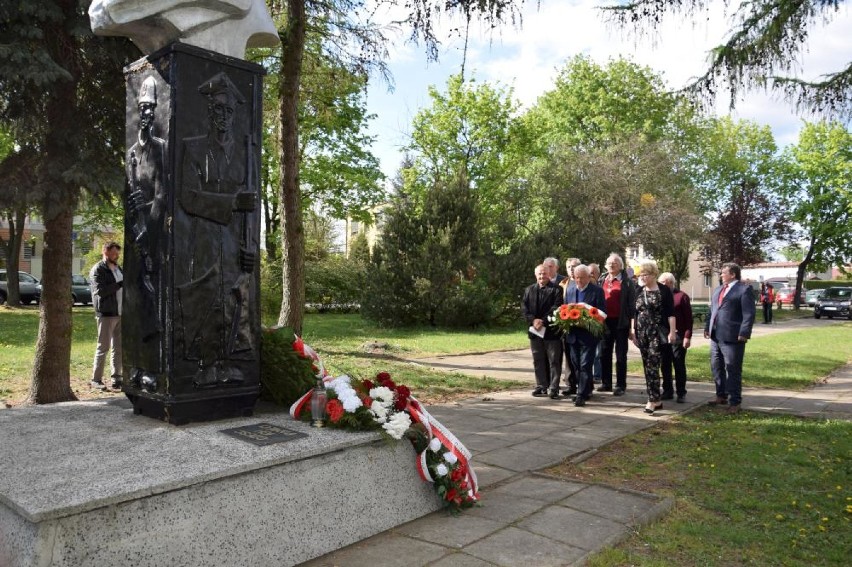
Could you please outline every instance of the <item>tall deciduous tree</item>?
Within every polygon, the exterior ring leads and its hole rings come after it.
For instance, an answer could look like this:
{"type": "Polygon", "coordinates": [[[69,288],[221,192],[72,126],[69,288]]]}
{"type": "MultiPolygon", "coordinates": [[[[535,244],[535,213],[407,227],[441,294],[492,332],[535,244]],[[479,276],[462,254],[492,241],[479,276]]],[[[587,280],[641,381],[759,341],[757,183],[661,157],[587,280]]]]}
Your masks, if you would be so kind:
{"type": "Polygon", "coordinates": [[[839,122],[806,123],[799,135],[798,144],[791,147],[785,152],[790,174],[790,182],[787,188],[792,206],[790,217],[801,227],[807,242],[803,257],[800,261],[797,272],[795,305],[798,309],[799,296],[805,274],[811,269],[822,270],[835,266],[845,266],[852,258],[852,165],[852,134],[839,122]]]}
{"type": "MultiPolygon", "coordinates": [[[[301,333],[304,310],[304,233],[301,214],[301,191],[299,173],[300,148],[298,130],[298,110],[307,32],[312,17],[316,16],[328,31],[322,46],[343,59],[365,67],[381,66],[382,42],[376,42],[375,27],[366,20],[362,26],[358,20],[364,6],[363,0],[338,0],[331,2],[316,0],[275,0],[270,3],[273,13],[283,16],[279,32],[282,42],[282,55],[279,76],[280,160],[280,205],[282,209],[283,293],[279,323],[293,328],[297,333],[301,333]],[[355,54],[354,60],[345,58],[347,54],[355,54]]],[[[411,0],[404,3],[406,11],[405,23],[411,26],[413,39],[424,41],[431,56],[437,57],[436,23],[443,13],[457,13],[480,17],[494,26],[515,15],[514,6],[523,0],[455,0],[448,2],[437,0],[411,0]]],[[[384,0],[383,4],[398,5],[399,0],[384,0]]]]}
{"type": "MultiPolygon", "coordinates": [[[[686,88],[690,91],[711,100],[722,87],[728,86],[732,107],[741,88],[768,86],[784,95],[800,109],[848,118],[852,112],[852,98],[848,95],[852,84],[852,62],[837,62],[844,67],[815,81],[808,81],[788,74],[797,69],[799,55],[807,50],[807,42],[812,28],[815,24],[831,20],[842,13],[844,3],[839,0],[753,0],[739,2],[731,14],[730,26],[722,43],[711,50],[707,69],[686,88]]],[[[638,28],[640,32],[649,29],[653,30],[668,13],[690,17],[696,21],[703,17],[709,6],[736,4],[728,0],[636,0],[611,5],[604,8],[613,19],[622,26],[638,28]]]]}
{"type": "Polygon", "coordinates": [[[728,117],[707,120],[701,147],[690,166],[690,174],[697,191],[700,204],[709,224],[703,257],[710,267],[718,270],[721,263],[730,262],[746,265],[763,261],[777,243],[778,237],[792,232],[786,213],[781,162],[776,154],[777,148],[770,128],[748,121],[735,121],[728,117]]]}
{"type": "Polygon", "coordinates": [[[119,191],[123,185],[124,109],[124,84],[121,68],[139,54],[126,38],[97,38],[90,31],[87,10],[90,2],[86,0],[33,0],[28,2],[0,3],[0,34],[3,44],[0,54],[0,118],[12,126],[16,138],[22,146],[36,149],[39,157],[34,173],[35,183],[30,190],[40,205],[40,212],[45,224],[42,305],[29,402],[44,403],[75,399],[70,386],[71,298],[68,292],[71,280],[72,220],[81,189],[96,193],[119,191]]]}

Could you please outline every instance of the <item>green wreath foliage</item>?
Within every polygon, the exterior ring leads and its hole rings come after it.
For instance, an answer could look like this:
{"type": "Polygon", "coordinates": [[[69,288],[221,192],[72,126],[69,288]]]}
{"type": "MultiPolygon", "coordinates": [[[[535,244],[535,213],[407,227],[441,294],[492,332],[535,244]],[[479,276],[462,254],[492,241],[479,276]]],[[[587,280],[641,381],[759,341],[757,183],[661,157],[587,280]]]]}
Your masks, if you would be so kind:
{"type": "Polygon", "coordinates": [[[261,378],[261,398],[283,406],[288,407],[315,385],[316,379],[316,372],[313,361],[309,358],[304,356],[294,349],[295,336],[292,329],[288,327],[272,327],[263,329],[262,338],[261,378]]]}

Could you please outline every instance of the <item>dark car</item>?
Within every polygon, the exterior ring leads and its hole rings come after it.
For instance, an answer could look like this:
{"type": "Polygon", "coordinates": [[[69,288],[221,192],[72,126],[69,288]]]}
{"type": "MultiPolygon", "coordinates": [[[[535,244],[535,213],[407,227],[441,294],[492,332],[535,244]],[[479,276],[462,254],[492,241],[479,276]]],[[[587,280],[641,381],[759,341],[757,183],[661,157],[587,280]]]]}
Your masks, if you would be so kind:
{"type": "Polygon", "coordinates": [[[852,307],[849,305],[852,300],[852,287],[831,287],[826,289],[824,294],[816,303],[814,307],[814,316],[817,320],[824,315],[831,319],[837,316],[852,319],[852,307]]]}
{"type": "Polygon", "coordinates": [[[92,302],[91,289],[88,281],[83,275],[72,275],[72,282],[71,287],[73,303],[81,303],[85,306],[90,304],[92,302]]]}
{"type": "MultiPolygon", "coordinates": [[[[27,273],[19,271],[18,274],[20,298],[22,305],[28,305],[33,302],[40,303],[41,288],[38,279],[27,273]]],[[[7,298],[8,292],[7,271],[4,269],[0,271],[0,304],[5,304],[7,298]]]]}

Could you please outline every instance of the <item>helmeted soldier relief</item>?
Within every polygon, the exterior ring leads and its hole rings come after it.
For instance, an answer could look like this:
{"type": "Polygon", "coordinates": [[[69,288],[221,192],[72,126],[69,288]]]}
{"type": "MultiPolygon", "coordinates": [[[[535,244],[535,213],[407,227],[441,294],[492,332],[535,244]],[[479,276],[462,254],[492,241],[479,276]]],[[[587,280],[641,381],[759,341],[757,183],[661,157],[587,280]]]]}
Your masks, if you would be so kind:
{"type": "Polygon", "coordinates": [[[157,80],[152,74],[142,81],[137,99],[138,127],[135,141],[126,154],[126,171],[128,183],[127,205],[129,246],[126,255],[127,275],[133,279],[125,283],[126,299],[132,311],[140,314],[127,329],[135,341],[130,341],[130,357],[138,366],[132,370],[130,379],[152,390],[156,388],[156,381],[153,377],[160,369],[160,334],[162,330],[161,311],[162,282],[161,277],[164,253],[161,244],[166,207],[167,179],[167,149],[165,140],[155,135],[154,128],[157,105],[157,80]]]}
{"type": "Polygon", "coordinates": [[[185,138],[183,142],[179,199],[180,207],[190,218],[191,224],[185,251],[189,264],[176,267],[176,283],[182,316],[181,327],[184,358],[198,362],[198,370],[194,379],[196,387],[239,382],[243,379],[241,371],[228,360],[252,360],[255,356],[249,309],[249,295],[254,292],[253,277],[256,261],[252,213],[256,208],[256,193],[251,190],[255,171],[253,141],[248,134],[243,141],[235,139],[233,129],[234,117],[246,100],[225,72],[220,72],[198,87],[198,93],[207,99],[208,132],[203,135],[185,138]]]}

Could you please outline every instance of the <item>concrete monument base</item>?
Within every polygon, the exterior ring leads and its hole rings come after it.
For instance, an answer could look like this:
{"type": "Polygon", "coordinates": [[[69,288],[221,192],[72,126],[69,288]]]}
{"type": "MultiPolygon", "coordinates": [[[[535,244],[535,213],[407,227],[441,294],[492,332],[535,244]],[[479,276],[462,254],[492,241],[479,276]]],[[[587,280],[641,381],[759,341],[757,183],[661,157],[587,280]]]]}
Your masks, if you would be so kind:
{"type": "Polygon", "coordinates": [[[0,411],[0,565],[9,567],[103,565],[163,566],[238,566],[295,565],[437,510],[442,506],[432,487],[417,476],[413,449],[407,441],[386,444],[377,434],[315,429],[261,405],[254,417],[177,427],[134,415],[127,399],[59,404],[0,411]],[[261,423],[285,428],[305,436],[260,447],[222,431],[261,423]]]}

